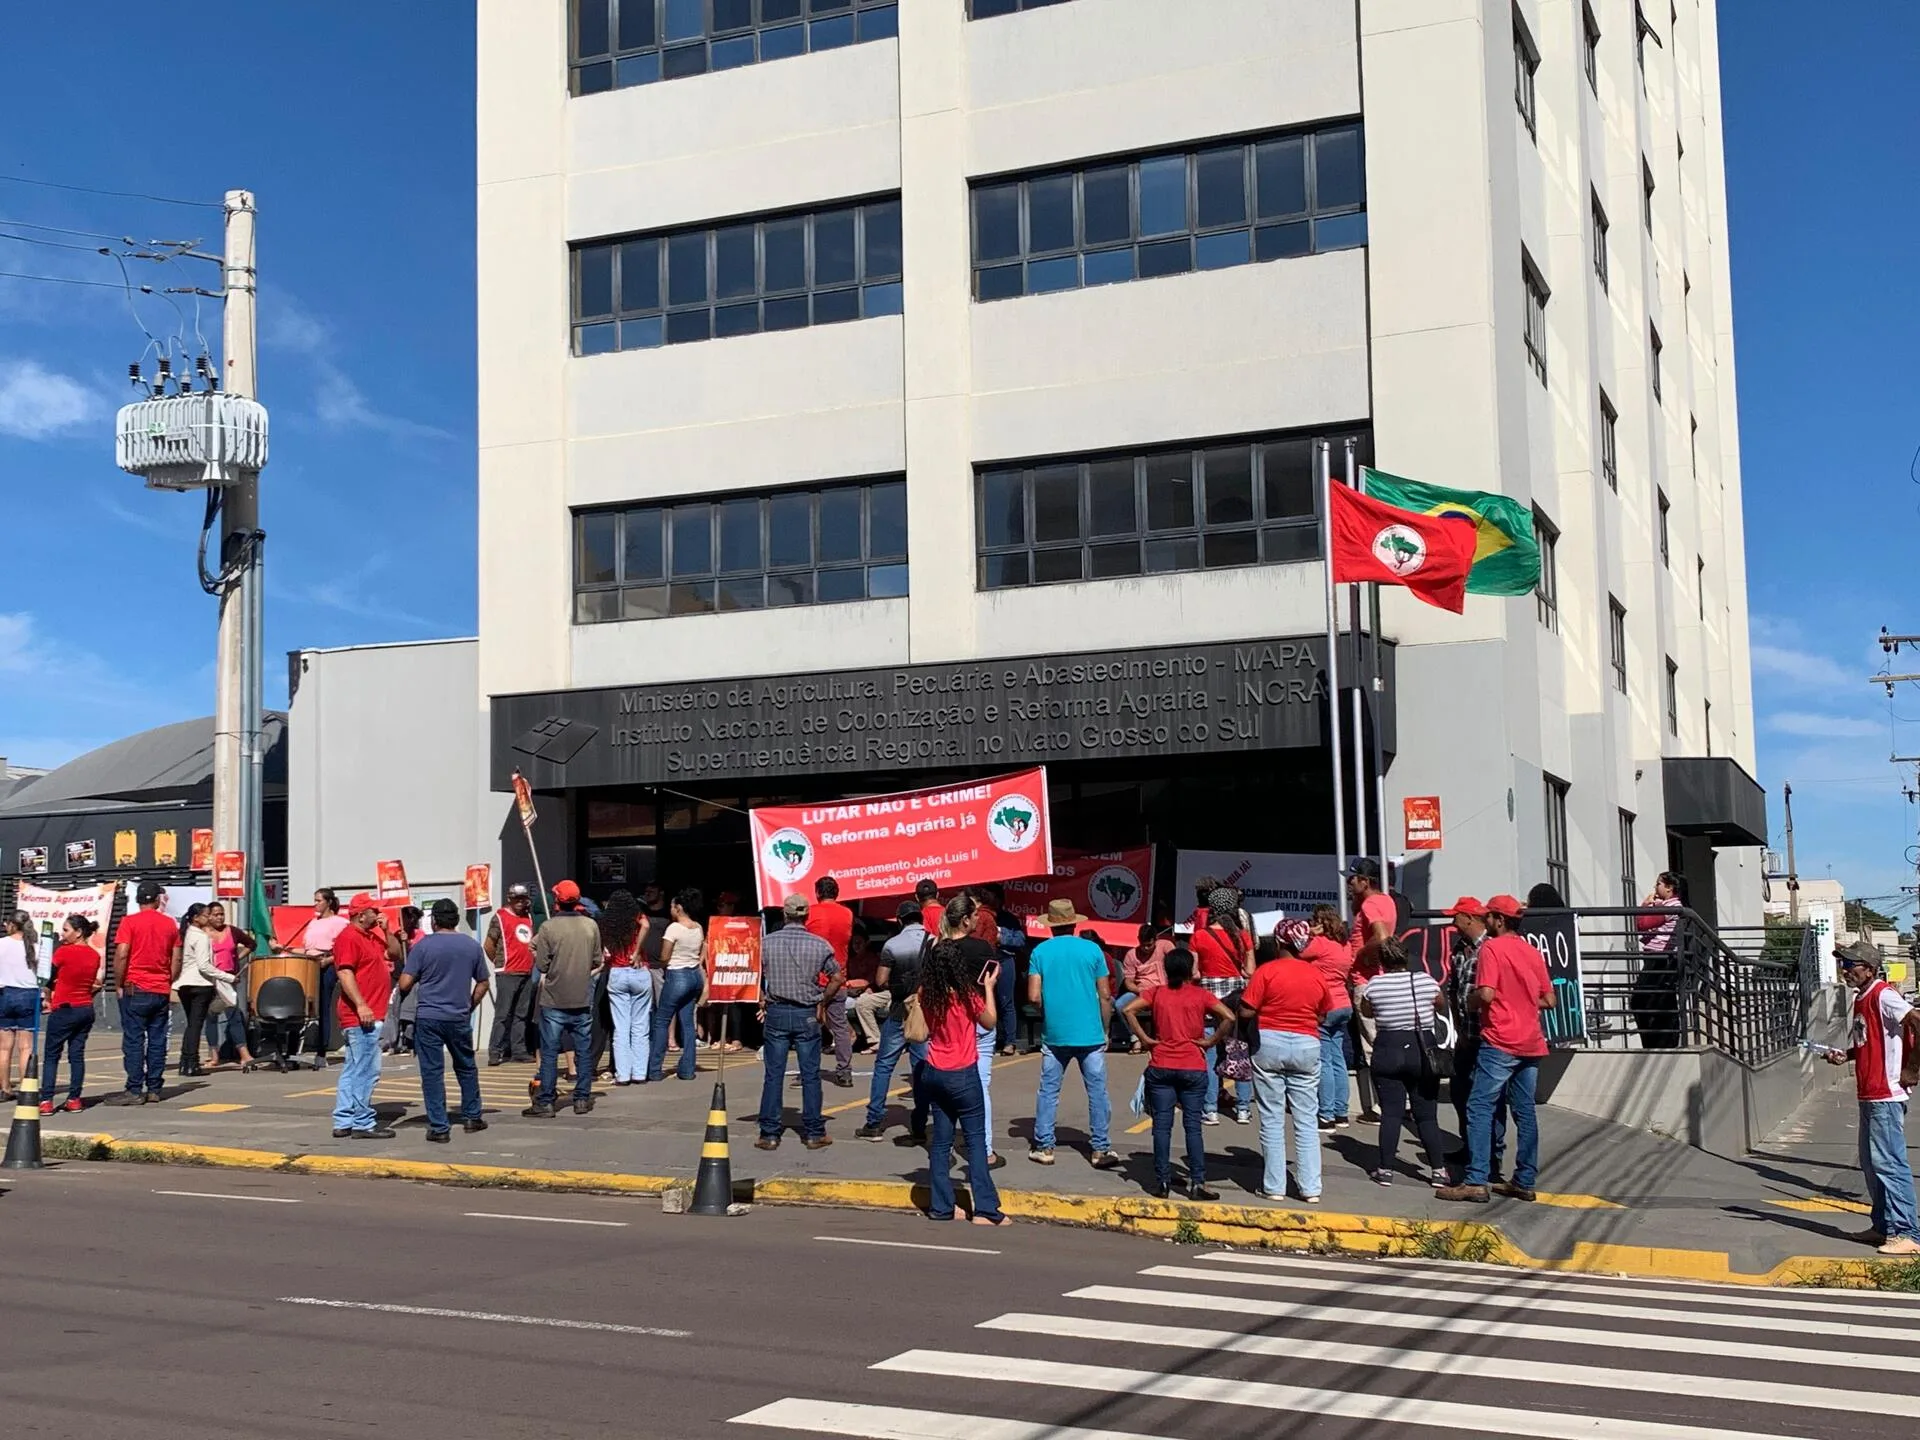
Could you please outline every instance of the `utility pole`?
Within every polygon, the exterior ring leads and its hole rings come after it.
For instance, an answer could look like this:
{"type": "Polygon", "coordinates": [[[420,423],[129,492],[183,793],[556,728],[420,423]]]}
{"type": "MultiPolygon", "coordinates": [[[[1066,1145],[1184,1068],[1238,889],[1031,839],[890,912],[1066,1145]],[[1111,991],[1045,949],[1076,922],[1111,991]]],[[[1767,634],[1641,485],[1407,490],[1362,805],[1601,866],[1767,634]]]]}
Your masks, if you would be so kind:
{"type": "Polygon", "coordinates": [[[1787,885],[1789,893],[1789,921],[1797,925],[1800,918],[1800,904],[1795,852],[1794,828],[1791,805],[1792,791],[1790,781],[1782,786],[1784,810],[1787,857],[1787,885]]]}
{"type": "MultiPolygon", "coordinates": [[[[257,473],[248,473],[221,491],[221,565],[238,570],[238,580],[220,595],[214,752],[214,827],[216,851],[243,851],[249,906],[262,863],[261,782],[263,772],[261,694],[261,534],[259,530],[257,473]]],[[[255,211],[253,193],[234,189],[225,194],[223,362],[223,389],[227,395],[249,400],[257,397],[255,211]]]]}

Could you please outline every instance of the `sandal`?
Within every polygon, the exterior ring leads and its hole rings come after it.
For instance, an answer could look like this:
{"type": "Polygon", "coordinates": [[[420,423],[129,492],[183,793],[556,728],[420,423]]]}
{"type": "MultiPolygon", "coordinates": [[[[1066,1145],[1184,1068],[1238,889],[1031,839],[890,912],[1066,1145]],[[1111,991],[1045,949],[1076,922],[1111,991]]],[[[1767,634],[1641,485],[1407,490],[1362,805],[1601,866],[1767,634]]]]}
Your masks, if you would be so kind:
{"type": "Polygon", "coordinates": [[[990,1219],[986,1217],[976,1214],[969,1218],[970,1224],[994,1228],[1005,1228],[1013,1223],[1011,1218],[1003,1213],[999,1217],[990,1219]]]}

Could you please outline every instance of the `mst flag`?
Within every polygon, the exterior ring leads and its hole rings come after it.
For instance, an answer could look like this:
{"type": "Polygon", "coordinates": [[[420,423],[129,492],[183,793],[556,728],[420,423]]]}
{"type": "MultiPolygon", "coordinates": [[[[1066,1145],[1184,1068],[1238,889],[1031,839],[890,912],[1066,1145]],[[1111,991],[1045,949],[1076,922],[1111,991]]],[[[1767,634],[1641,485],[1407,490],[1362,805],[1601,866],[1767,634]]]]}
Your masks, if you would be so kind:
{"type": "Polygon", "coordinates": [[[1337,583],[1377,583],[1403,586],[1428,603],[1458,613],[1464,608],[1467,575],[1472,564],[1475,530],[1468,524],[1454,516],[1430,516],[1399,509],[1339,484],[1330,485],[1333,580],[1337,583]]]}
{"type": "Polygon", "coordinates": [[[1362,473],[1364,490],[1369,496],[1402,509],[1435,516],[1456,515],[1470,519],[1476,528],[1475,550],[1466,588],[1469,593],[1502,596],[1521,596],[1530,593],[1538,583],[1540,560],[1530,508],[1511,497],[1491,493],[1452,489],[1411,480],[1366,468],[1362,473]]]}

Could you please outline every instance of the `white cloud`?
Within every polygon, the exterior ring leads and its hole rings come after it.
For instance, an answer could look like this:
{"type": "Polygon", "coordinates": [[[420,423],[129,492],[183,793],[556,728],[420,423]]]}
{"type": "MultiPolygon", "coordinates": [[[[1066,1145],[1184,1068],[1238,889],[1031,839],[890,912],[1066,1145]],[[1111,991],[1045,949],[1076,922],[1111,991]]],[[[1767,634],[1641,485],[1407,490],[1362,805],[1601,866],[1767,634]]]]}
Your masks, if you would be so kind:
{"type": "Polygon", "coordinates": [[[1814,652],[1773,643],[1752,643],[1750,652],[1752,668],[1755,676],[1787,682],[1794,687],[1807,689],[1864,688],[1867,675],[1851,673],[1832,658],[1814,652]]]}
{"type": "Polygon", "coordinates": [[[47,439],[96,420],[104,411],[102,399],[81,383],[30,360],[0,363],[0,434],[31,440],[47,439]]]}
{"type": "Polygon", "coordinates": [[[1765,716],[1764,724],[1769,729],[1791,735],[1810,738],[1861,738],[1887,735],[1888,729],[1886,722],[1797,711],[1782,711],[1765,716]]]}
{"type": "Polygon", "coordinates": [[[263,295],[260,309],[263,344],[303,357],[314,376],[313,410],[321,425],[334,430],[368,430],[399,438],[451,441],[458,438],[445,429],[377,409],[336,357],[341,347],[329,324],[285,292],[270,289],[263,295]]]}

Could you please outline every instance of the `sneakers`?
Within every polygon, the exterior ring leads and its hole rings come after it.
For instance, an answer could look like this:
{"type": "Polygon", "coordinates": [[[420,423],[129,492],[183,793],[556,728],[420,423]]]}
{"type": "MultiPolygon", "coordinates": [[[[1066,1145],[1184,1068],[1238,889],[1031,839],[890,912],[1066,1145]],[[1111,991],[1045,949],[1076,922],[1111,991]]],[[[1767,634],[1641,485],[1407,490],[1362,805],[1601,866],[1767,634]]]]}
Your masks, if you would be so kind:
{"type": "Polygon", "coordinates": [[[482,1132],[488,1129],[488,1123],[482,1119],[466,1119],[462,1123],[463,1132],[470,1134],[482,1132]]]}
{"type": "Polygon", "coordinates": [[[149,1091],[143,1097],[143,1104],[157,1104],[161,1102],[162,1096],[158,1091],[149,1091]]]}
{"type": "Polygon", "coordinates": [[[818,1151],[830,1147],[833,1143],[831,1137],[823,1135],[818,1137],[804,1138],[802,1142],[804,1149],[811,1151],[818,1151]]]}
{"type": "Polygon", "coordinates": [[[85,1107],[82,1100],[77,1097],[71,1097],[58,1107],[62,1112],[77,1113],[83,1111],[85,1107]]]}
{"type": "Polygon", "coordinates": [[[141,1104],[144,1098],[139,1092],[126,1091],[115,1095],[103,1101],[103,1104],[115,1106],[129,1106],[141,1104]]]}
{"type": "Polygon", "coordinates": [[[349,1128],[336,1127],[331,1130],[332,1138],[336,1139],[349,1138],[354,1132],[349,1128]]]}
{"type": "Polygon", "coordinates": [[[592,1096],[586,1098],[574,1100],[572,1109],[575,1115],[586,1115],[593,1110],[595,1102],[592,1096]]]}
{"type": "Polygon", "coordinates": [[[1481,1185],[1461,1184],[1437,1188],[1434,1192],[1435,1197],[1443,1201],[1483,1204],[1488,1203],[1490,1197],[1488,1187],[1481,1185]]]}
{"type": "Polygon", "coordinates": [[[1317,1123],[1319,1131],[1323,1133],[1328,1133],[1333,1132],[1336,1128],[1336,1122],[1328,1118],[1320,1118],[1317,1123]]]}
{"type": "Polygon", "coordinates": [[[55,1112],[55,1107],[52,1101],[48,1100],[39,1102],[38,1113],[45,1117],[51,1115],[55,1112]]]}
{"type": "Polygon", "coordinates": [[[1889,1256],[1920,1256],[1920,1241],[1908,1236],[1896,1236],[1877,1247],[1877,1254],[1889,1256]]]}
{"type": "Polygon", "coordinates": [[[1205,1126],[1218,1126],[1220,1122],[1218,1114],[1214,1112],[1204,1112],[1201,1118],[1201,1123],[1205,1126]]]}
{"type": "Polygon", "coordinates": [[[1533,1188],[1520,1185],[1514,1182],[1502,1181],[1490,1185],[1491,1193],[1526,1202],[1535,1202],[1537,1193],[1533,1188]]]}
{"type": "Polygon", "coordinates": [[[1098,1170],[1111,1170],[1119,1168],[1123,1162],[1121,1157],[1115,1152],[1111,1150],[1094,1152],[1091,1158],[1092,1167],[1098,1170]]]}
{"type": "Polygon", "coordinates": [[[880,1141],[884,1138],[885,1130],[883,1125],[863,1125],[854,1132],[855,1138],[876,1142],[880,1141]]]}
{"type": "Polygon", "coordinates": [[[1390,1187],[1393,1183],[1393,1174],[1384,1167],[1378,1167],[1369,1172],[1368,1177],[1375,1184],[1384,1187],[1390,1187]]]}
{"type": "Polygon", "coordinates": [[[522,1115],[527,1118],[543,1119],[554,1118],[556,1112],[553,1106],[537,1102],[522,1110],[522,1115]]]}
{"type": "Polygon", "coordinates": [[[1235,1123],[1243,1126],[1250,1123],[1252,1116],[1251,1108],[1243,1106],[1236,1109],[1233,1115],[1235,1123]]]}
{"type": "Polygon", "coordinates": [[[1051,1147],[1030,1149],[1027,1157],[1032,1163],[1048,1166],[1055,1164],[1055,1150],[1051,1147]]]}
{"type": "Polygon", "coordinates": [[[844,1088],[852,1088],[855,1082],[851,1072],[841,1072],[825,1078],[833,1085],[844,1088]]]}

